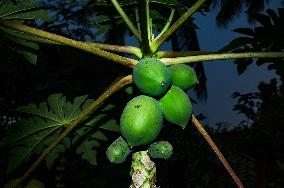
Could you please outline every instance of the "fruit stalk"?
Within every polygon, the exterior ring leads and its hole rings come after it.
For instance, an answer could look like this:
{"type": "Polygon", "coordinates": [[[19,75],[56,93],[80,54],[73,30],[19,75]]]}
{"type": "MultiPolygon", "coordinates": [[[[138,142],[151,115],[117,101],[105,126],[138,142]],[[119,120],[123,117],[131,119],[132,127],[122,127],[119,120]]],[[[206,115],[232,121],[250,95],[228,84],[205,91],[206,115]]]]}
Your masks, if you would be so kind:
{"type": "Polygon", "coordinates": [[[223,155],[217,146],[209,135],[206,131],[202,126],[198,120],[196,119],[194,115],[192,115],[192,121],[195,126],[205,139],[212,149],[224,166],[230,175],[237,186],[239,188],[244,188],[243,184],[242,183],[232,168],[223,155]]]}

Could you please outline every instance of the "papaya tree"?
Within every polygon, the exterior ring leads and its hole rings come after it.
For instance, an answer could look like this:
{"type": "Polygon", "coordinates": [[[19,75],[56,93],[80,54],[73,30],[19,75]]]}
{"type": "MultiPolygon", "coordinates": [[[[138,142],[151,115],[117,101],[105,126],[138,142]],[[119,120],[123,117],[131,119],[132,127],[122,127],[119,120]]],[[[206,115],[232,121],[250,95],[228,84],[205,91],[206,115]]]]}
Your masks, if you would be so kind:
{"type": "MultiPolygon", "coordinates": [[[[15,127],[6,132],[0,143],[0,147],[8,153],[8,174],[36,155],[38,157],[21,177],[12,180],[5,186],[16,187],[24,185],[27,179],[42,162],[46,162],[47,167],[51,167],[60,154],[72,147],[76,147],[76,153],[91,164],[96,165],[97,148],[108,139],[104,131],[112,131],[121,134],[109,147],[106,152],[107,157],[111,163],[118,164],[123,163],[131,152],[136,150],[132,155],[131,172],[131,187],[155,187],[157,168],[151,158],[169,159],[174,151],[172,145],[166,141],[155,142],[161,130],[168,128],[162,124],[166,121],[185,130],[190,120],[204,138],[230,175],[238,188],[244,186],[219,149],[197,119],[192,113],[192,103],[184,90],[194,87],[198,82],[196,74],[189,64],[205,61],[233,59],[270,58],[284,58],[284,51],[214,52],[192,51],[159,51],[160,47],[183,25],[192,23],[191,17],[196,11],[206,11],[206,0],[198,0],[189,3],[188,7],[184,7],[178,1],[149,0],[95,1],[95,6],[104,7],[100,10],[109,10],[98,12],[95,16],[100,28],[97,32],[104,32],[110,27],[109,20],[125,24],[139,43],[139,46],[127,46],[76,40],[60,35],[38,29],[29,20],[50,21],[50,17],[40,4],[29,0],[15,2],[7,0],[0,0],[0,22],[1,40],[9,42],[17,46],[16,51],[30,62],[36,65],[39,44],[43,44],[72,47],[119,64],[131,70],[132,73],[116,80],[95,100],[91,99],[86,95],[77,97],[72,101],[62,94],[53,94],[38,105],[31,104],[17,108],[18,111],[29,114],[29,118],[20,120],[15,127]],[[111,120],[103,124],[99,123],[114,107],[110,105],[106,106],[102,105],[119,91],[128,86],[133,86],[135,95],[126,105],[121,114],[119,125],[111,120]],[[149,8],[157,4],[161,7],[161,11],[149,8]],[[132,5],[134,7],[126,12],[125,5],[132,5]],[[148,148],[136,151],[143,146],[148,148]]],[[[29,184],[40,184],[36,181],[32,180],[29,184]]]]}

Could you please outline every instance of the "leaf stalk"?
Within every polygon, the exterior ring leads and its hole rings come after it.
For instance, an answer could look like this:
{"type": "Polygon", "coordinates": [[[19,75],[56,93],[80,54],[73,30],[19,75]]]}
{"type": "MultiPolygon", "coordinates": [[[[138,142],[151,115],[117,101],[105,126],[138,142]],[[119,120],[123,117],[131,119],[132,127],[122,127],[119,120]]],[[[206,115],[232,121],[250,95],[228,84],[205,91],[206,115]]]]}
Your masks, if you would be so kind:
{"type": "Polygon", "coordinates": [[[198,55],[182,57],[170,58],[161,58],[160,60],[166,64],[167,66],[175,64],[190,63],[205,61],[220,60],[231,59],[235,59],[258,58],[283,58],[284,56],[284,52],[245,52],[241,53],[220,53],[204,55],[198,55]]]}
{"type": "Polygon", "coordinates": [[[76,48],[80,49],[87,52],[100,56],[104,58],[121,64],[128,67],[133,68],[137,62],[137,60],[120,56],[116,54],[111,53],[92,46],[86,43],[87,42],[78,41],[58,35],[44,31],[31,27],[23,25],[19,23],[11,21],[4,20],[0,20],[0,24],[9,28],[10,28],[27,33],[56,42],[76,48]]]}
{"type": "Polygon", "coordinates": [[[216,155],[232,178],[235,183],[236,184],[238,188],[244,188],[244,187],[242,183],[232,168],[223,155],[208,133],[206,131],[201,124],[195,117],[196,116],[192,115],[192,122],[195,126],[199,132],[204,138],[207,142],[216,155]]]}

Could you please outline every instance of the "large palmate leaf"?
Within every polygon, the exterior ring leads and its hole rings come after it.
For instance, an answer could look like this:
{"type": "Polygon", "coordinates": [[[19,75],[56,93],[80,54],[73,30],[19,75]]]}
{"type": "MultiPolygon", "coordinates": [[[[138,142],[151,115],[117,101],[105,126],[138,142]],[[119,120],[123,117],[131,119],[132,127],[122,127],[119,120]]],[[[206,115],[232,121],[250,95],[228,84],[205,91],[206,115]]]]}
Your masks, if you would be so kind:
{"type": "MultiPolygon", "coordinates": [[[[66,97],[61,94],[53,94],[46,99],[48,100],[41,102],[39,105],[31,104],[19,108],[16,110],[33,115],[29,118],[18,121],[15,127],[9,130],[0,141],[0,148],[6,150],[9,158],[8,161],[8,174],[26,161],[33,155],[40,155],[46,147],[50,145],[53,141],[59,137],[65,127],[69,125],[72,121],[78,117],[80,113],[94,101],[93,99],[87,99],[87,95],[77,97],[72,101],[67,101],[66,97]]],[[[89,116],[85,123],[84,123],[77,129],[76,129],[71,137],[67,137],[50,152],[45,159],[46,164],[49,169],[52,166],[61,153],[63,153],[72,146],[76,148],[76,153],[93,165],[97,164],[96,159],[97,149],[100,145],[100,142],[104,142],[108,140],[103,131],[119,132],[119,127],[116,120],[107,115],[116,107],[113,105],[107,105],[101,108],[99,113],[93,117],[89,116]]]]}
{"type": "Polygon", "coordinates": [[[107,106],[101,110],[102,113],[97,115],[93,118],[92,118],[88,121],[81,127],[75,131],[75,135],[73,138],[72,142],[73,144],[76,148],[76,153],[81,156],[84,160],[88,161],[89,163],[93,165],[97,165],[97,161],[96,158],[97,154],[97,150],[96,149],[101,145],[100,143],[109,140],[106,136],[103,131],[105,130],[115,132],[120,132],[119,129],[119,125],[118,125],[116,120],[109,117],[105,112],[110,110],[111,109],[115,107],[111,105],[107,106]]]}
{"type": "MultiPolygon", "coordinates": [[[[23,0],[16,3],[10,0],[3,0],[0,4],[0,19],[9,20],[21,21],[26,20],[34,20],[51,21],[52,19],[48,14],[47,10],[41,10],[42,4],[37,2],[33,2],[32,0],[23,0]]],[[[35,65],[37,61],[37,56],[36,52],[38,49],[31,48],[31,44],[34,46],[38,44],[29,41],[29,39],[32,41],[43,42],[48,43],[49,41],[38,37],[32,36],[26,33],[16,31],[16,30],[6,28],[2,26],[0,29],[1,34],[3,37],[7,36],[6,39],[8,39],[17,45],[16,46],[15,51],[19,54],[23,56],[26,60],[35,65]]]]}
{"type": "MultiPolygon", "coordinates": [[[[0,148],[7,148],[9,157],[8,172],[10,172],[16,168],[22,163],[30,158],[34,153],[39,154],[43,151],[42,150],[58,137],[64,127],[69,125],[71,121],[75,119],[87,105],[85,104],[90,102],[87,98],[87,96],[81,96],[74,99],[73,102],[67,101],[65,96],[61,94],[55,94],[48,97],[47,101],[42,102],[38,106],[34,104],[30,104],[26,106],[17,108],[20,111],[34,115],[31,118],[18,121],[14,129],[9,130],[4,137],[0,141],[0,148]]],[[[54,160],[58,157],[57,153],[66,151],[64,150],[70,146],[67,141],[62,143],[64,144],[58,146],[50,155],[47,161],[48,166],[52,165],[54,160]]]]}

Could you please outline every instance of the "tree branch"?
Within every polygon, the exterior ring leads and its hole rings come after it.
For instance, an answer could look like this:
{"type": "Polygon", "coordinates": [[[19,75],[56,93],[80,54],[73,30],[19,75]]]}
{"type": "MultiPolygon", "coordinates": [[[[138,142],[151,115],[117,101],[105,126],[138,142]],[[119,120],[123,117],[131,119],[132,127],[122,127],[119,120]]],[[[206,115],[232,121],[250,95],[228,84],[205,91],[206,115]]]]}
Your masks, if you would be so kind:
{"type": "Polygon", "coordinates": [[[10,28],[27,33],[46,39],[63,44],[77,48],[93,54],[95,54],[104,58],[121,64],[125,66],[127,66],[133,68],[137,62],[137,60],[132,59],[120,56],[116,54],[111,53],[92,46],[84,42],[78,41],[71,39],[58,35],[44,31],[31,27],[23,25],[19,23],[11,21],[4,20],[0,20],[0,25],[6,26],[6,27],[10,28]]]}
{"type": "Polygon", "coordinates": [[[121,16],[128,27],[139,41],[141,42],[142,41],[140,33],[132,22],[121,7],[117,1],[118,0],[111,0],[112,3],[118,12],[121,16]]]}
{"type": "Polygon", "coordinates": [[[76,127],[91,113],[103,102],[115,93],[125,86],[132,83],[132,77],[133,76],[129,75],[125,77],[124,77],[117,82],[113,84],[96,100],[80,113],[78,117],[62,132],[60,136],[49,145],[49,147],[44,150],[44,151],[32,165],[24,174],[24,175],[17,180],[17,185],[16,183],[15,188],[19,186],[26,178],[30,176],[33,172],[50,152],[76,127]]]}
{"type": "Polygon", "coordinates": [[[207,51],[160,51],[156,53],[155,56],[157,59],[166,58],[171,58],[180,57],[189,56],[204,55],[211,54],[215,52],[207,51]]]}
{"type": "Polygon", "coordinates": [[[163,33],[160,37],[155,39],[151,44],[151,48],[155,53],[157,50],[163,42],[167,40],[171,35],[173,33],[197,10],[206,0],[198,0],[195,4],[184,13],[164,34],[163,33]]]}
{"type": "Polygon", "coordinates": [[[196,119],[194,115],[192,115],[192,122],[210,146],[211,148],[217,156],[223,165],[230,175],[237,186],[239,188],[244,188],[243,184],[242,183],[236,174],[227,161],[217,146],[209,135],[206,131],[202,126],[198,120],[196,119]]]}
{"type": "Polygon", "coordinates": [[[140,48],[132,46],[126,46],[114,45],[98,43],[86,43],[94,47],[99,48],[105,50],[119,52],[127,53],[132,54],[139,58],[143,57],[142,56],[142,53],[140,48]]]}
{"type": "Polygon", "coordinates": [[[230,59],[252,58],[279,58],[284,57],[284,52],[245,52],[241,53],[226,53],[202,55],[189,56],[185,57],[169,58],[161,58],[160,60],[166,64],[167,65],[180,64],[185,63],[189,63],[205,61],[219,60],[230,59]]]}

